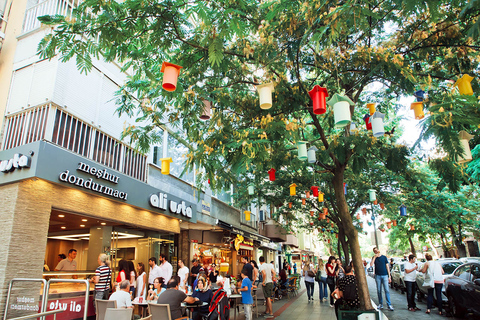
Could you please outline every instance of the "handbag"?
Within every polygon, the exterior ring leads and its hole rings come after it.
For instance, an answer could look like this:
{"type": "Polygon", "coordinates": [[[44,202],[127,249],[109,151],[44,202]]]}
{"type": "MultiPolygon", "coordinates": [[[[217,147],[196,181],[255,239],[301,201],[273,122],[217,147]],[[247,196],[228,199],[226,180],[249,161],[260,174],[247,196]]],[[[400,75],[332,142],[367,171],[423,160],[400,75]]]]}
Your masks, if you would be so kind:
{"type": "Polygon", "coordinates": [[[314,278],[315,277],[315,273],[313,271],[309,270],[308,269],[307,274],[308,276],[314,278]]]}
{"type": "Polygon", "coordinates": [[[433,268],[433,264],[432,266],[433,261],[432,261],[428,264],[428,268],[426,273],[425,274],[424,281],[422,286],[426,288],[434,288],[434,283],[433,268]]]}
{"type": "Polygon", "coordinates": [[[327,276],[327,281],[326,279],[327,284],[331,285],[335,284],[335,280],[333,276],[327,276]]]}
{"type": "Polygon", "coordinates": [[[110,295],[111,274],[111,270],[109,267],[109,274],[103,291],[103,295],[102,299],[104,300],[108,300],[110,295]]]}

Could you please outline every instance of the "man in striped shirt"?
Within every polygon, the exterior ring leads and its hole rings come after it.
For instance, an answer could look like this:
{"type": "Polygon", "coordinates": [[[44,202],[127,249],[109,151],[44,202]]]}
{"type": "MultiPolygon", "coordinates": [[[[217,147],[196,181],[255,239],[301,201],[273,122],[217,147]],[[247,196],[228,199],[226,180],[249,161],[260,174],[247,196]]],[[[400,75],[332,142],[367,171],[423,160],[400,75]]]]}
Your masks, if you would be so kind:
{"type": "Polygon", "coordinates": [[[95,272],[95,275],[91,281],[95,284],[95,299],[101,299],[105,300],[108,299],[109,290],[110,290],[111,271],[107,264],[108,256],[105,254],[100,254],[98,258],[99,268],[98,266],[95,272]]]}

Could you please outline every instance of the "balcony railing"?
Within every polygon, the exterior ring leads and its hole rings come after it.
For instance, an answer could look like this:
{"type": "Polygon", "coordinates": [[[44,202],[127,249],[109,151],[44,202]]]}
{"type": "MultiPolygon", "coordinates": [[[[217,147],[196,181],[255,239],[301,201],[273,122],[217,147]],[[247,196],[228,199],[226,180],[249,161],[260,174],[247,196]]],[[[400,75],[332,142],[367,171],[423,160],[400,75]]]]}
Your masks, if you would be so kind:
{"type": "Polygon", "coordinates": [[[110,136],[98,130],[94,127],[62,110],[52,103],[29,109],[23,112],[6,117],[6,123],[3,145],[3,150],[14,148],[26,144],[45,139],[80,155],[116,170],[141,181],[146,181],[147,157],[137,152],[129,146],[110,136]]]}
{"type": "Polygon", "coordinates": [[[40,20],[39,22],[38,17],[46,15],[55,15],[70,16],[74,8],[78,2],[78,0],[45,0],[27,9],[26,12],[25,19],[23,27],[23,33],[27,33],[40,27],[41,25],[40,20]]]}

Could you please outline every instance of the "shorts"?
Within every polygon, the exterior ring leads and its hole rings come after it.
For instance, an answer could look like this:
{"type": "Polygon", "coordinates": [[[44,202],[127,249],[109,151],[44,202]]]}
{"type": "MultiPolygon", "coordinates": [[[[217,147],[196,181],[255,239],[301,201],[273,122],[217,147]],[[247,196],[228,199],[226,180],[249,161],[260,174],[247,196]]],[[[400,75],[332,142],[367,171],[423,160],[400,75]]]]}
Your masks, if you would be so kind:
{"type": "Polygon", "coordinates": [[[264,295],[266,298],[270,298],[272,296],[273,286],[273,282],[268,282],[270,283],[266,283],[264,287],[263,285],[263,291],[264,295]]]}

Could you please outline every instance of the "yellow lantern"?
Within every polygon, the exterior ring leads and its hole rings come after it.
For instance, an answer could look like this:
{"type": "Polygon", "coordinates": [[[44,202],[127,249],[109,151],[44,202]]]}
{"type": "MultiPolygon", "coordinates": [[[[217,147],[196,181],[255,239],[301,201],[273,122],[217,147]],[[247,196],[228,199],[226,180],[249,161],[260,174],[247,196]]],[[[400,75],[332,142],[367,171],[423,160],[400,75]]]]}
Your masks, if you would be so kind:
{"type": "Polygon", "coordinates": [[[160,159],[162,164],[161,167],[161,173],[165,175],[168,175],[170,172],[170,163],[173,162],[172,158],[170,157],[168,158],[162,158],[160,159]]]}
{"type": "Polygon", "coordinates": [[[474,78],[467,74],[464,74],[463,76],[456,81],[455,86],[457,86],[460,93],[460,94],[465,95],[473,95],[473,91],[472,89],[471,82],[473,79],[474,78]]]}
{"type": "Polygon", "coordinates": [[[414,110],[415,119],[419,120],[424,118],[423,103],[424,102],[413,102],[411,105],[411,109],[414,110]]]}
{"type": "Polygon", "coordinates": [[[291,196],[295,196],[296,194],[296,186],[298,186],[294,183],[290,185],[290,194],[291,196]]]}
{"type": "Polygon", "coordinates": [[[320,192],[318,194],[318,200],[319,202],[323,202],[324,200],[324,193],[320,192]]]}
{"type": "Polygon", "coordinates": [[[374,103],[367,103],[367,107],[369,110],[370,115],[373,115],[375,113],[376,109],[376,104],[374,103]]]}
{"type": "Polygon", "coordinates": [[[245,210],[247,211],[244,211],[245,216],[245,220],[248,221],[250,221],[251,217],[251,211],[245,210]]]}

